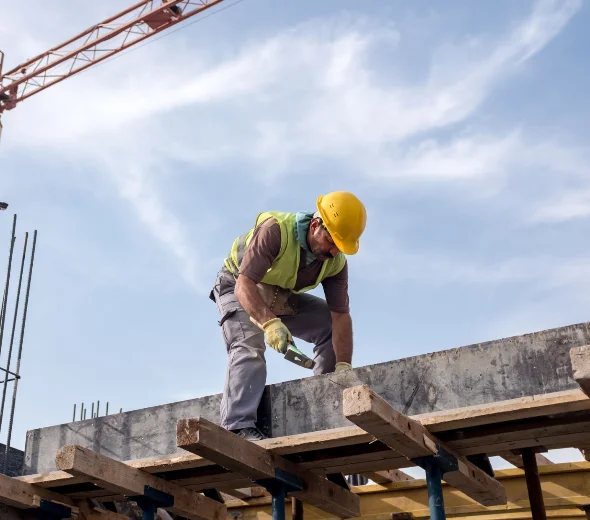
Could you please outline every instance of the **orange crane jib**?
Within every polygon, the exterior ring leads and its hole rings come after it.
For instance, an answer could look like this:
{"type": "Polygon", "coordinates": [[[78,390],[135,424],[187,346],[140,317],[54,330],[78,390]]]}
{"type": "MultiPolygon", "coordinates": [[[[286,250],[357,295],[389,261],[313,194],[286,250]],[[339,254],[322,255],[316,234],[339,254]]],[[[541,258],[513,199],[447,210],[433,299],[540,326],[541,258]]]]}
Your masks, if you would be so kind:
{"type": "Polygon", "coordinates": [[[0,115],[3,111],[12,109],[20,102],[41,91],[114,55],[219,3],[224,0],[143,0],[81,33],[65,42],[19,65],[2,75],[2,56],[0,52],[0,115]]]}

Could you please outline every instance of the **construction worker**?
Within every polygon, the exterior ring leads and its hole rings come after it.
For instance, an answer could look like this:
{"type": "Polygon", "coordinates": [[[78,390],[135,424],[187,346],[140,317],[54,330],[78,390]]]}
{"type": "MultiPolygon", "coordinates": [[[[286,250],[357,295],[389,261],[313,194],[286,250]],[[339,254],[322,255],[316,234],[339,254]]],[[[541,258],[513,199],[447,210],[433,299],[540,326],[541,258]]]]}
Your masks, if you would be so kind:
{"type": "Polygon", "coordinates": [[[352,193],[339,191],[317,198],[317,211],[296,213],[264,212],[256,219],[254,228],[236,239],[218,275],[210,297],[217,304],[221,317],[219,322],[228,354],[228,364],[221,408],[221,426],[249,440],[260,440],[266,437],[256,426],[257,410],[266,382],[265,344],[283,355],[294,337],[314,344],[314,375],[351,369],[353,346],[352,323],[349,311],[348,280],[348,266],[345,255],[355,255],[359,248],[359,240],[366,224],[366,210],[360,200],[352,193]],[[325,299],[305,293],[322,283],[325,299]]]}

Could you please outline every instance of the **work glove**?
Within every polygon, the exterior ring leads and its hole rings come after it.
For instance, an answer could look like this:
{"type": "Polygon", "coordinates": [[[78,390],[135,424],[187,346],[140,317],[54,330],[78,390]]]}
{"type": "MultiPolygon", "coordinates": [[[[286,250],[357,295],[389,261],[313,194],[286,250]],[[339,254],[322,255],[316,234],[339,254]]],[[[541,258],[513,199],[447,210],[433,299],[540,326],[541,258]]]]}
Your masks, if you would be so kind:
{"type": "Polygon", "coordinates": [[[293,342],[292,336],[289,330],[279,318],[273,318],[262,325],[262,328],[265,334],[265,341],[273,349],[282,354],[286,353],[289,344],[293,342]]]}
{"type": "Polygon", "coordinates": [[[352,369],[352,365],[350,363],[344,362],[338,362],[337,364],[336,362],[335,372],[350,370],[352,369]]]}

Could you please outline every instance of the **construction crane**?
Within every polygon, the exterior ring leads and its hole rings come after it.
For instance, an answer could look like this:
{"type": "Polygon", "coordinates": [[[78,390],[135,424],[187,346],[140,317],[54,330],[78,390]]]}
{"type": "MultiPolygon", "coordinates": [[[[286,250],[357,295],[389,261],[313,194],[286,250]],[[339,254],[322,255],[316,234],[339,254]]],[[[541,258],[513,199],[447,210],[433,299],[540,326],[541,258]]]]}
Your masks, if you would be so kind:
{"type": "MultiPolygon", "coordinates": [[[[114,55],[222,2],[224,0],[143,0],[62,43],[15,67],[4,74],[3,69],[4,53],[0,52],[0,118],[4,111],[14,109],[20,102],[114,55]]],[[[0,119],[0,136],[2,131],[2,124],[0,119]]]]}

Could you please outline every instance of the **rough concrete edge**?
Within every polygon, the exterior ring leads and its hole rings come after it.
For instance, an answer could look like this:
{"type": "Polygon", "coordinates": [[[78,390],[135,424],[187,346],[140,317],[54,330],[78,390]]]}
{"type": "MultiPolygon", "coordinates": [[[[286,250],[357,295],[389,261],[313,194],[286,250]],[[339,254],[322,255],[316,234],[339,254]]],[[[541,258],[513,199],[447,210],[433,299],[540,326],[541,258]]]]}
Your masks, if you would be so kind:
{"type": "Polygon", "coordinates": [[[583,345],[585,346],[575,347],[570,349],[570,357],[572,365],[573,376],[576,381],[584,392],[590,397],[590,345],[583,345]]]}

